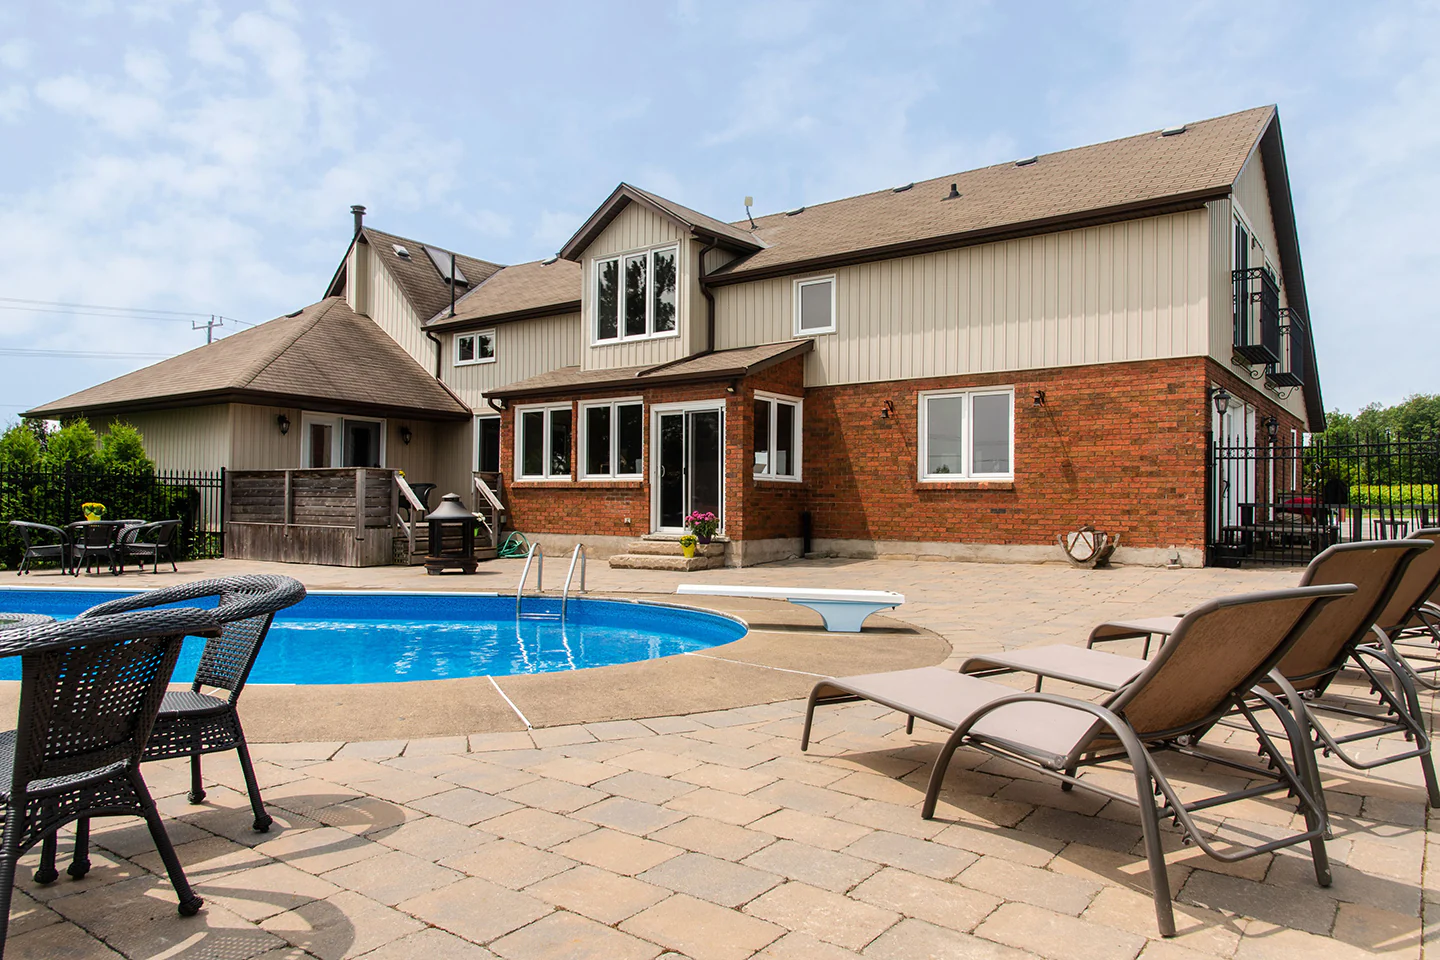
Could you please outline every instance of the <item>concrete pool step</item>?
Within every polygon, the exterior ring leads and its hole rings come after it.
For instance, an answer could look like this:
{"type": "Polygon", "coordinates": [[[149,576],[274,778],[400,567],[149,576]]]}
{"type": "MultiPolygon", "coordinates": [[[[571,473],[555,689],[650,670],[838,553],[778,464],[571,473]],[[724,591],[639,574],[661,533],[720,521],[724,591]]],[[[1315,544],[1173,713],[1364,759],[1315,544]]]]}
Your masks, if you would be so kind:
{"type": "Polygon", "coordinates": [[[696,555],[692,558],[685,558],[677,537],[652,537],[630,542],[623,553],[611,556],[608,561],[611,567],[617,569],[643,569],[680,571],[685,572],[717,568],[724,566],[725,547],[723,543],[715,542],[708,545],[696,545],[696,555]]]}

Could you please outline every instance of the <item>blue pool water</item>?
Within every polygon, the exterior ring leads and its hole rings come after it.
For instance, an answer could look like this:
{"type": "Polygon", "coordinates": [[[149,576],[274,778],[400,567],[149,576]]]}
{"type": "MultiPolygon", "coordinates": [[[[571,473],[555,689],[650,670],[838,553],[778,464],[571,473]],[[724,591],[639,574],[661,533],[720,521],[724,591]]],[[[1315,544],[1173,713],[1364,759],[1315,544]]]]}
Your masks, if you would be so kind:
{"type": "MultiPolygon", "coordinates": [[[[740,622],[717,615],[629,601],[570,599],[565,626],[554,620],[529,619],[530,613],[559,613],[560,601],[546,598],[526,598],[523,619],[516,623],[514,597],[450,594],[314,593],[277,616],[249,680],[258,683],[327,684],[374,683],[561,671],[645,660],[703,649],[739,639],[747,630],[740,622]]],[[[102,590],[47,590],[0,588],[0,610],[69,619],[90,606],[133,592],[102,590]]],[[[203,641],[191,637],[186,642],[174,675],[181,680],[193,675],[203,641]]],[[[0,680],[19,680],[20,658],[0,658],[0,680]]]]}

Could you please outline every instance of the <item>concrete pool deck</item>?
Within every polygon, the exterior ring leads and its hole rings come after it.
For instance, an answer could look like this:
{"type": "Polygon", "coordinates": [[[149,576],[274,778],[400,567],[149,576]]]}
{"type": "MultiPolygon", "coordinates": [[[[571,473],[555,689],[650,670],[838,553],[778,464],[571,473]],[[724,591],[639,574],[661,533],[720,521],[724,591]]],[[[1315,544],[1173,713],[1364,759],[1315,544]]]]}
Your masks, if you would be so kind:
{"type": "MultiPolygon", "coordinates": [[[[1292,849],[1235,864],[1217,862],[1167,837],[1180,937],[1158,939],[1133,812],[1114,801],[1028,779],[1021,771],[977,753],[957,753],[936,821],[921,821],[917,808],[939,732],[922,724],[906,736],[903,718],[867,703],[828,708],[818,716],[815,746],[801,754],[796,737],[803,701],[778,689],[774,702],[583,723],[564,722],[562,695],[549,722],[528,731],[510,726],[425,736],[418,722],[389,740],[347,736],[266,742],[257,732],[257,687],[241,702],[275,829],[252,834],[237,766],[229,756],[207,758],[206,804],[190,806],[183,762],[145,767],[187,871],[207,905],[196,918],[180,918],[143,826],[131,820],[96,825],[94,868],[85,880],[34,886],[32,852],[19,871],[7,957],[153,960],[432,960],[662,960],[947,960],[951,958],[1145,960],[1424,957],[1440,914],[1440,876],[1416,763],[1399,764],[1367,776],[1322,759],[1334,824],[1335,885],[1316,887],[1305,853],[1292,849]]],[[[1082,640],[1098,620],[1178,611],[1211,596],[1294,584],[1297,571],[1154,570],[1077,571],[1063,565],[1007,566],[896,561],[821,561],[682,575],[591,568],[591,593],[668,598],[680,581],[896,589],[908,597],[866,648],[884,658],[886,641],[901,636],[921,655],[951,663],[971,651],[1082,640]]],[[[455,589],[457,580],[386,568],[360,571],[269,565],[317,588],[455,589]]],[[[778,639],[768,656],[819,657],[811,648],[856,638],[822,633],[809,611],[778,603],[745,616],[766,617],[778,639]]],[[[1263,835],[1293,823],[1294,804],[1273,796],[1227,807],[1224,828],[1263,835]]],[[[180,575],[79,578],[90,585],[142,586],[259,569],[262,564],[189,564],[180,575]]],[[[519,566],[496,561],[476,589],[513,590],[519,566]]],[[[778,671],[744,663],[712,682],[723,689],[778,671]]],[[[658,711],[657,692],[636,681],[633,705],[658,711]]],[[[24,577],[36,586],[64,585],[59,576],[24,577]]]]}

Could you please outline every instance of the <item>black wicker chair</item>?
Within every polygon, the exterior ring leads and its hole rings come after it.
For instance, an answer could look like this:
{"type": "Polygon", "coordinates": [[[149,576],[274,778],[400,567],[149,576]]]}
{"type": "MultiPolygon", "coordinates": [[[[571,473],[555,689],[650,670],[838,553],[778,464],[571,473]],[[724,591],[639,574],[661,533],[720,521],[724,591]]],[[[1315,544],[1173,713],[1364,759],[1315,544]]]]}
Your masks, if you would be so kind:
{"type": "Polygon", "coordinates": [[[8,524],[15,529],[22,542],[24,552],[16,576],[28,573],[32,561],[53,561],[58,562],[61,574],[67,572],[71,556],[71,540],[66,531],[54,526],[12,519],[8,524]],[[55,542],[44,542],[51,539],[55,542]]]}
{"type": "Polygon", "coordinates": [[[173,555],[172,542],[181,521],[167,520],[138,525],[124,530],[118,544],[120,563],[124,563],[132,559],[138,559],[141,572],[147,559],[153,563],[153,572],[158,572],[158,563],[162,557],[172,564],[172,571],[177,570],[173,555]]]}
{"type": "Polygon", "coordinates": [[[111,574],[119,575],[122,571],[117,542],[124,527],[120,521],[80,521],[68,525],[67,529],[71,535],[71,573],[78,577],[82,565],[88,574],[93,562],[98,570],[99,562],[103,557],[111,574]]]}
{"type": "Polygon", "coordinates": [[[181,915],[194,915],[203,903],[190,887],[140,771],[141,759],[185,635],[218,635],[219,625],[213,610],[175,608],[0,631],[0,655],[22,655],[22,676],[17,730],[0,733],[0,798],[4,804],[4,826],[0,846],[0,955],[3,948],[18,857],[43,838],[50,845],[57,829],[67,823],[95,816],[140,816],[145,820],[178,898],[181,915]]]}

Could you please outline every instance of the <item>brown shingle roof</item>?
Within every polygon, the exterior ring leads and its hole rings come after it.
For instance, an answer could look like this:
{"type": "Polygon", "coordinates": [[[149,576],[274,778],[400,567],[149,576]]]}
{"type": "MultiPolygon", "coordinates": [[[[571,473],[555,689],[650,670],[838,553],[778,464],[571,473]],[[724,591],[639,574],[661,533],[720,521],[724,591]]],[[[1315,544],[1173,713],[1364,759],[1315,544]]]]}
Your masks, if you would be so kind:
{"type": "Polygon", "coordinates": [[[717,281],[804,269],[806,264],[833,261],[846,255],[875,254],[925,241],[940,243],[1032,225],[1228,192],[1276,112],[1269,106],[1188,124],[1183,133],[1166,137],[1157,131],[1041,156],[1023,167],[1009,162],[917,183],[901,192],[890,189],[812,206],[795,215],[775,214],[757,218],[756,234],[767,247],[715,271],[710,278],[717,281]],[[953,182],[962,196],[946,200],[953,182]]]}
{"type": "Polygon", "coordinates": [[[815,342],[808,339],[717,351],[663,364],[586,370],[576,366],[560,368],[486,392],[489,398],[517,398],[580,393],[613,388],[639,388],[680,381],[720,380],[745,376],[812,349],[815,342]]]}
{"type": "Polygon", "coordinates": [[[502,268],[457,301],[455,318],[448,316],[448,305],[424,325],[429,329],[448,329],[474,325],[478,322],[578,311],[581,297],[581,265],[572,261],[558,259],[549,261],[535,261],[502,268]]]}
{"type": "MultiPolygon", "coordinates": [[[[451,300],[450,286],[425,251],[426,244],[365,227],[361,231],[378,258],[392,274],[422,322],[448,308],[451,300]],[[399,256],[393,248],[397,243],[409,252],[409,258],[399,256]]],[[[456,253],[456,265],[469,283],[456,286],[455,294],[457,299],[472,290],[501,269],[500,265],[456,253]]]]}
{"type": "Polygon", "coordinates": [[[635,202],[650,207],[690,228],[693,234],[716,238],[724,245],[738,250],[749,251],[761,249],[764,245],[747,230],[721,221],[629,184],[622,182],[560,250],[559,256],[565,259],[578,260],[584,251],[604,229],[628,204],[635,202]]]}
{"type": "Polygon", "coordinates": [[[103,412],[167,408],[214,402],[287,402],[316,409],[382,415],[408,415],[424,419],[463,419],[471,411],[368,318],[353,313],[341,297],[329,297],[289,316],[281,317],[28,411],[23,416],[51,418],[103,412]]]}

